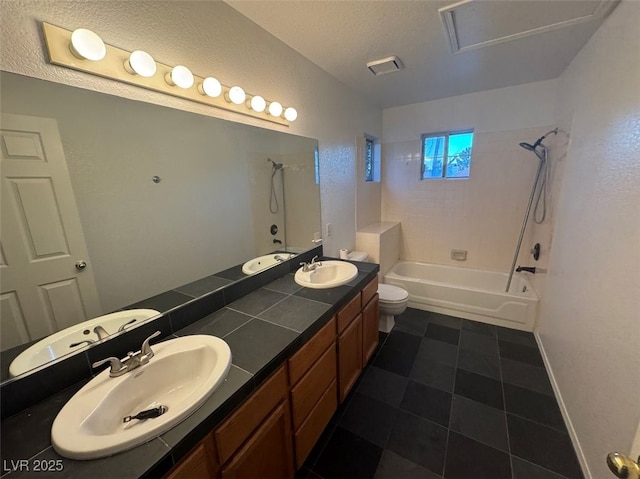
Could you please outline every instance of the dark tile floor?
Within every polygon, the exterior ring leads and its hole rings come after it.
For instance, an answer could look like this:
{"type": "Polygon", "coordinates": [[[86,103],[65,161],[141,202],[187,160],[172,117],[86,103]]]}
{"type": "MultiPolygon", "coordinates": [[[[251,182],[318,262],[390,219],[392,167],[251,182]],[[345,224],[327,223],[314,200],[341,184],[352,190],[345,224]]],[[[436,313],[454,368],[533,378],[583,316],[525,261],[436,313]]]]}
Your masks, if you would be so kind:
{"type": "Polygon", "coordinates": [[[408,308],[398,319],[390,335],[381,334],[381,343],[372,362],[365,370],[358,384],[335,415],[298,476],[314,478],[423,478],[554,479],[583,477],[535,340],[532,334],[408,308]]]}

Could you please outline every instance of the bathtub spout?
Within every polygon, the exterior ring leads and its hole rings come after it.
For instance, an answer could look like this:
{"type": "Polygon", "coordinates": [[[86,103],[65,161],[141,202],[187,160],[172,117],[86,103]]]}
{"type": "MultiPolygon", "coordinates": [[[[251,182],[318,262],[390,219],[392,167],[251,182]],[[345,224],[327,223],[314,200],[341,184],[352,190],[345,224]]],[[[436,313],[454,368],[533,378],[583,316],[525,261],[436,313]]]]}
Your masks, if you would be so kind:
{"type": "Polygon", "coordinates": [[[534,274],[536,273],[536,267],[531,267],[519,266],[516,268],[516,272],[520,272],[525,271],[534,274]]]}

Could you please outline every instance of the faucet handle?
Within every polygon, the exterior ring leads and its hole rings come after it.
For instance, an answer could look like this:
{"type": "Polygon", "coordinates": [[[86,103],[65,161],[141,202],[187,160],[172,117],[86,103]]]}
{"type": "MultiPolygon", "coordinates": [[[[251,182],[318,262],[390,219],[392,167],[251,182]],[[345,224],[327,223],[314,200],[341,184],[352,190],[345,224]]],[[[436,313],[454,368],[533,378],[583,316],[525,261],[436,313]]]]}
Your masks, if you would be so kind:
{"type": "Polygon", "coordinates": [[[120,372],[127,367],[123,364],[119,358],[115,357],[108,357],[108,358],[95,362],[92,365],[93,368],[97,368],[108,362],[110,363],[110,375],[116,374],[120,372]]]}
{"type": "Polygon", "coordinates": [[[141,348],[140,352],[141,356],[146,357],[147,360],[153,358],[154,354],[150,346],[150,340],[160,335],[161,335],[161,331],[159,330],[155,332],[144,341],[141,348]]]}

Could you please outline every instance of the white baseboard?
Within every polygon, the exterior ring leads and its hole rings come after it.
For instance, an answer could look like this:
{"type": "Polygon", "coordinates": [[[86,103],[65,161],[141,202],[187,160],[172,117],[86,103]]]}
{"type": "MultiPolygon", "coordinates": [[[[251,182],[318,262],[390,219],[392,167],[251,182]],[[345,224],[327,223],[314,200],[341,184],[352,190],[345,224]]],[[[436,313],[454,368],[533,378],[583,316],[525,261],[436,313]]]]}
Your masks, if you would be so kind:
{"type": "Polygon", "coordinates": [[[559,405],[560,410],[566,425],[571,441],[573,445],[585,479],[593,479],[593,477],[588,466],[587,462],[571,420],[570,416],[560,392],[558,385],[555,378],[554,373],[549,361],[541,339],[537,332],[533,332],[543,359],[544,364],[548,374],[554,393],[559,405]]]}

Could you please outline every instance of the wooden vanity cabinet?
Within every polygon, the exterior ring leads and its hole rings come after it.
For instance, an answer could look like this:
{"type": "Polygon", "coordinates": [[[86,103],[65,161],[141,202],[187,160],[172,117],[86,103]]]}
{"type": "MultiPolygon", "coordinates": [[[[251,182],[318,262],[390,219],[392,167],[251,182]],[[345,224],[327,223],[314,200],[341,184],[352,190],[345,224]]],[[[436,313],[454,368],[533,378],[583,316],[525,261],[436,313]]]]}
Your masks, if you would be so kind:
{"type": "Polygon", "coordinates": [[[296,470],[301,467],[337,409],[338,403],[343,402],[355,384],[363,368],[373,355],[378,343],[378,301],[376,277],[346,305],[297,352],[262,384],[259,388],[167,474],[166,479],[219,478],[225,479],[264,478],[284,479],[293,477],[296,470]]]}
{"type": "Polygon", "coordinates": [[[193,450],[172,469],[164,479],[177,479],[214,478],[218,477],[220,468],[218,463],[213,435],[209,434],[205,439],[195,446],[193,450]]]}
{"type": "Polygon", "coordinates": [[[339,388],[339,403],[343,402],[355,384],[362,371],[362,315],[358,314],[341,334],[338,339],[338,344],[339,364],[338,368],[339,388]]]}
{"type": "Polygon", "coordinates": [[[251,479],[255,478],[276,479],[291,478],[294,474],[293,460],[291,442],[291,424],[289,414],[288,400],[278,405],[246,443],[233,457],[227,465],[222,468],[221,475],[222,479],[251,479]]]}
{"type": "Polygon", "coordinates": [[[292,478],[295,474],[293,455],[293,440],[286,364],[274,373],[220,425],[202,441],[177,465],[172,469],[165,479],[224,478],[251,479],[255,478],[278,479],[292,478]]]}
{"type": "Polygon", "coordinates": [[[363,367],[367,364],[374,354],[379,342],[379,336],[378,332],[379,326],[379,297],[377,292],[378,288],[378,279],[376,275],[373,280],[368,283],[362,291],[362,300],[363,330],[362,337],[363,341],[362,354],[363,367]]]}
{"type": "Polygon", "coordinates": [[[378,315],[379,305],[379,300],[377,292],[362,309],[362,340],[363,344],[362,351],[362,359],[363,367],[367,364],[374,354],[379,342],[379,335],[378,331],[379,321],[378,315]]]}
{"type": "Polygon", "coordinates": [[[283,365],[213,432],[221,467],[221,478],[251,478],[255,477],[274,478],[284,478],[293,477],[294,471],[290,407],[288,397],[289,390],[287,378],[286,365],[283,365]]]}
{"type": "Polygon", "coordinates": [[[288,361],[291,390],[292,418],[294,433],[294,446],[296,470],[301,467],[337,408],[337,385],[336,376],[337,366],[336,343],[336,319],[332,318],[322,329],[295,354],[288,361]]]}
{"type": "Polygon", "coordinates": [[[377,293],[378,281],[376,276],[370,283],[345,306],[337,313],[338,339],[338,379],[339,403],[343,402],[355,384],[361,373],[363,368],[373,355],[378,343],[378,297],[377,293]]]}

